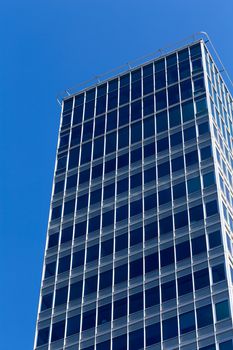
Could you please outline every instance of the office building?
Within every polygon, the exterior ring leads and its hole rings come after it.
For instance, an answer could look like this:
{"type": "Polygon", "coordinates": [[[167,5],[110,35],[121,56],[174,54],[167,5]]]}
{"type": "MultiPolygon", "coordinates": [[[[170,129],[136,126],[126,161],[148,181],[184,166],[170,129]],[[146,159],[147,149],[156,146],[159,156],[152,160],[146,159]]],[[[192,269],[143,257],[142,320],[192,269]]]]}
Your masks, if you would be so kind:
{"type": "Polygon", "coordinates": [[[233,152],[233,99],[204,39],[196,41],[100,82],[63,99],[60,127],[42,281],[34,350],[138,350],[142,349],[165,350],[233,350],[233,152]]]}

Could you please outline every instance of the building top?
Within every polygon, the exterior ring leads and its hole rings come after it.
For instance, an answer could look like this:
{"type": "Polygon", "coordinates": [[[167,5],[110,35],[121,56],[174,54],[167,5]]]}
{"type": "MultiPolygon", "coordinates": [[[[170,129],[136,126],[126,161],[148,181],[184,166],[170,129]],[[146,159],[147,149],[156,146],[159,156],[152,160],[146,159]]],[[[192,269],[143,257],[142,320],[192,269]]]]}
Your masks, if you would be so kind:
{"type": "Polygon", "coordinates": [[[117,78],[123,79],[124,75],[135,71],[139,68],[142,68],[154,62],[159,72],[160,68],[160,62],[166,58],[171,55],[171,62],[172,60],[172,54],[179,52],[181,62],[185,57],[182,60],[182,51],[190,47],[202,42],[207,45],[208,43],[208,49],[209,53],[215,56],[220,65],[220,73],[224,72],[226,76],[229,81],[231,86],[233,86],[233,83],[226,70],[208,35],[204,32],[199,32],[178,42],[169,45],[163,48],[161,48],[150,54],[129,62],[116,68],[102,74],[94,76],[94,77],[79,84],[74,87],[67,89],[62,92],[57,96],[57,101],[61,106],[62,102],[72,97],[77,95],[88,91],[94,88],[99,87],[107,82],[111,81],[117,78]]]}

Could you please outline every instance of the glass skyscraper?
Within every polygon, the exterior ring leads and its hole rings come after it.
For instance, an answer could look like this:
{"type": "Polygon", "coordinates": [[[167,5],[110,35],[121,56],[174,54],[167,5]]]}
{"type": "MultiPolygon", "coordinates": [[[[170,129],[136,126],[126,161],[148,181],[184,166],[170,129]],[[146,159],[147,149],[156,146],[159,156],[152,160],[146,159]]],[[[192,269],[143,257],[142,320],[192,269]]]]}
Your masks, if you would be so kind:
{"type": "Polygon", "coordinates": [[[63,100],[45,255],[34,349],[39,350],[138,350],[142,349],[165,350],[233,350],[233,153],[233,99],[227,88],[204,40],[200,39],[174,51],[71,95],[63,100]]]}

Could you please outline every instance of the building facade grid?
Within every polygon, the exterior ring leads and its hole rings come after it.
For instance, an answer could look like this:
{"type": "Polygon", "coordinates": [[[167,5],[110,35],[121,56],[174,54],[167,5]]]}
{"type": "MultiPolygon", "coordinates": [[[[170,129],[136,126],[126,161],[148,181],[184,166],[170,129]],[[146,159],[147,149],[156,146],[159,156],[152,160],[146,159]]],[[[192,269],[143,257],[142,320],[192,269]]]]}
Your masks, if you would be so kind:
{"type": "Polygon", "coordinates": [[[104,350],[179,349],[222,350],[232,348],[232,233],[233,229],[232,210],[232,158],[232,99],[203,40],[186,47],[64,100],[62,112],[46,248],[35,344],[35,349],[104,350]]]}

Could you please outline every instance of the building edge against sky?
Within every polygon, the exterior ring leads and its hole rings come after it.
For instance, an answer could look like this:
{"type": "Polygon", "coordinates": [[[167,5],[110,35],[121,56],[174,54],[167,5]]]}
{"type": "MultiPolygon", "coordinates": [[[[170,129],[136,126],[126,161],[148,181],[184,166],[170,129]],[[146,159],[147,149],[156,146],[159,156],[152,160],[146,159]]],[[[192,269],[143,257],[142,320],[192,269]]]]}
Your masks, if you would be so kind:
{"type": "Polygon", "coordinates": [[[232,294],[233,266],[232,262],[233,202],[232,172],[233,168],[233,124],[233,106],[232,99],[202,39],[165,56],[130,70],[130,81],[126,72],[98,85],[92,99],[94,88],[88,87],[85,103],[80,103],[83,92],[65,99],[61,120],[49,224],[35,344],[35,349],[94,349],[98,350],[149,349],[181,349],[230,350],[232,346],[232,294]],[[81,120],[75,119],[75,113],[85,105],[81,120]],[[88,117],[85,111],[93,109],[93,118],[88,117]],[[123,131],[129,125],[126,143],[123,131]],[[84,184],[91,170],[90,184],[84,184]],[[107,121],[116,115],[116,124],[107,121]],[[74,108],[70,114],[69,108],[71,101],[74,108]],[[78,153],[79,157],[79,171],[77,167],[78,153]],[[105,89],[108,84],[108,99],[105,89]],[[89,151],[92,158],[86,158],[89,151]],[[161,68],[164,63],[167,69],[161,68]],[[114,92],[117,97],[114,103],[114,92]]]}

